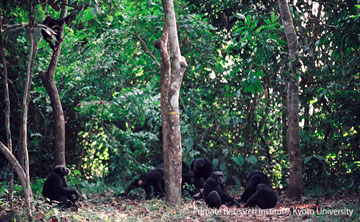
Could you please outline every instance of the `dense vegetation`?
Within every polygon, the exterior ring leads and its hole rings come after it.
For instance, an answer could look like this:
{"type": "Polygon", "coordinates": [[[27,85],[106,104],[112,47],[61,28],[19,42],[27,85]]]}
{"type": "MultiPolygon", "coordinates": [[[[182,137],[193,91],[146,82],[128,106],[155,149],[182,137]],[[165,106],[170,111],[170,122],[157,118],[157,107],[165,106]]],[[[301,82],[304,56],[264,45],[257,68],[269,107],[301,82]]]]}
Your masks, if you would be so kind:
{"type": "MultiPolygon", "coordinates": [[[[286,140],[286,84],[289,74],[287,45],[280,18],[277,1],[227,0],[208,1],[182,0],[175,1],[181,51],[188,63],[180,93],[181,123],[183,159],[188,162],[198,157],[207,157],[212,160],[215,168],[225,172],[227,183],[239,187],[244,184],[247,172],[254,169],[262,169],[272,177],[274,187],[283,189],[287,187],[289,161],[286,140]]],[[[74,5],[85,5],[70,25],[66,26],[59,63],[56,70],[56,82],[66,119],[66,163],[78,174],[70,180],[75,184],[89,185],[94,182],[115,185],[120,192],[126,184],[140,173],[159,163],[162,157],[159,62],[161,58],[153,43],[161,37],[163,14],[161,2],[152,0],[140,1],[91,0],[87,1],[69,1],[74,5]]],[[[360,8],[355,0],[327,1],[289,1],[299,41],[300,62],[298,72],[300,88],[300,130],[304,185],[308,193],[318,196],[339,192],[346,193],[358,193],[360,189],[360,8]]],[[[48,66],[52,50],[36,30],[35,35],[38,45],[29,103],[28,140],[31,179],[35,187],[40,184],[53,166],[54,121],[48,95],[38,74],[48,66]]],[[[28,59],[29,45],[25,28],[16,32],[5,32],[2,36],[8,71],[11,111],[11,127],[15,155],[20,132],[21,101],[28,59]]],[[[23,1],[0,2],[3,27],[28,22],[28,13],[23,1]]],[[[41,24],[47,13],[59,18],[59,12],[42,1],[37,1],[36,22],[41,24]]],[[[0,196],[6,191],[9,169],[6,159],[0,154],[0,196]]],[[[3,111],[0,117],[0,141],[6,142],[3,111]]],[[[4,110],[4,93],[0,92],[0,110],[4,110]]]]}

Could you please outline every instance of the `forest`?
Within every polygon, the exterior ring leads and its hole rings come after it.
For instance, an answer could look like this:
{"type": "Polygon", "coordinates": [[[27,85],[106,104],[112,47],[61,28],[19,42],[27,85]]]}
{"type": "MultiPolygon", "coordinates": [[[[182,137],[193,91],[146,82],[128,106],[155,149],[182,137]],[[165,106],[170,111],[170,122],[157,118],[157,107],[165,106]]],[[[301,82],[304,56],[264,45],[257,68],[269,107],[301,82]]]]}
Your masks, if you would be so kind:
{"type": "Polygon", "coordinates": [[[360,221],[360,0],[354,0],[161,0],[0,0],[0,221],[253,221],[360,221]]]}

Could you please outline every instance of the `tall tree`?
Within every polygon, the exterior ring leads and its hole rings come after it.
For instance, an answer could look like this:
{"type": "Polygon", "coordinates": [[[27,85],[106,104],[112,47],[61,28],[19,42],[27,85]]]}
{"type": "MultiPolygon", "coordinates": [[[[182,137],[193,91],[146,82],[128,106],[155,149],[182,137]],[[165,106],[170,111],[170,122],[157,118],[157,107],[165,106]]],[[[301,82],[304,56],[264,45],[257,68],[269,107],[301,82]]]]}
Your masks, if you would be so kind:
{"type": "Polygon", "coordinates": [[[289,197],[293,197],[296,199],[300,199],[303,192],[302,164],[301,159],[300,139],[299,128],[299,85],[298,80],[296,76],[298,60],[298,42],[290,12],[287,0],[278,0],[282,21],[284,28],[289,50],[290,68],[290,74],[289,79],[287,85],[287,97],[288,119],[288,146],[289,150],[290,172],[288,195],[289,197]]]}
{"type": "MultiPolygon", "coordinates": [[[[2,66],[0,70],[2,70],[3,76],[4,96],[5,114],[5,127],[7,143],[7,147],[12,154],[12,144],[10,122],[10,116],[11,112],[10,105],[10,100],[8,84],[7,63],[5,55],[5,52],[3,44],[2,35],[2,31],[1,33],[3,22],[3,12],[0,12],[0,59],[2,66]]],[[[10,208],[13,209],[13,186],[14,182],[13,169],[11,164],[10,163],[9,170],[9,194],[8,198],[10,202],[10,208]]]]}
{"type": "Polygon", "coordinates": [[[164,12],[164,23],[162,37],[155,43],[155,47],[160,51],[161,57],[161,99],[163,148],[164,170],[166,201],[167,205],[172,207],[181,205],[181,193],[182,151],[180,125],[179,114],[179,94],[183,76],[187,66],[185,58],[181,56],[176,25],[176,20],[173,1],[171,0],[164,0],[162,1],[164,12]]]}
{"type": "MultiPolygon", "coordinates": [[[[48,94],[50,98],[52,108],[55,122],[54,131],[55,129],[54,152],[54,159],[55,165],[65,165],[65,122],[63,110],[59,94],[56,86],[55,79],[55,73],[57,65],[61,51],[61,42],[53,54],[48,68],[46,72],[41,71],[39,74],[43,82],[48,94]]],[[[60,18],[64,18],[67,14],[68,0],[62,0],[62,6],[60,18]]],[[[59,32],[61,40],[63,37],[65,24],[62,24],[59,32]]]]}
{"type": "MultiPolygon", "coordinates": [[[[20,147],[21,147],[20,151],[22,154],[23,159],[20,160],[20,163],[24,169],[26,178],[27,187],[30,187],[29,159],[27,143],[27,132],[28,112],[30,92],[31,85],[35,60],[37,49],[37,42],[34,37],[35,17],[35,7],[31,1],[28,1],[29,19],[29,57],[27,66],[26,81],[25,79],[24,93],[22,102],[22,106],[20,134],[20,147]]],[[[26,193],[31,191],[25,191],[26,193]]],[[[32,198],[32,193],[30,193],[30,194],[32,198]]]]}
{"type": "Polygon", "coordinates": [[[27,67],[26,78],[25,82],[23,98],[22,103],[21,122],[20,131],[20,148],[21,158],[19,163],[8,148],[4,144],[0,142],[0,150],[5,156],[9,161],[17,173],[22,184],[24,191],[25,199],[29,221],[33,220],[32,219],[32,214],[31,201],[33,196],[30,185],[29,157],[28,153],[27,140],[27,132],[28,112],[30,91],[32,80],[34,66],[37,49],[37,42],[34,37],[35,17],[35,9],[33,1],[28,0],[27,3],[29,14],[29,57],[27,67]]]}

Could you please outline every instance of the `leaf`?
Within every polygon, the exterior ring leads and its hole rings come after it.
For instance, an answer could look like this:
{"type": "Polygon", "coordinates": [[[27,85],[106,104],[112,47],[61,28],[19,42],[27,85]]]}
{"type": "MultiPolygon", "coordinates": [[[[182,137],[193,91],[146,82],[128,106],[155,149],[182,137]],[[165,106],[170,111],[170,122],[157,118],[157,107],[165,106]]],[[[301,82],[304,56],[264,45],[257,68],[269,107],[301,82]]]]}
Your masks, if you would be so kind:
{"type": "Polygon", "coordinates": [[[81,175],[81,172],[79,170],[75,169],[73,169],[72,172],[73,175],[81,175]]]}
{"type": "Polygon", "coordinates": [[[146,125],[145,124],[146,117],[143,112],[140,117],[140,125],[142,126],[146,125]]]}
{"type": "Polygon", "coordinates": [[[221,162],[220,165],[219,169],[220,167],[220,171],[224,172],[228,172],[227,168],[224,162],[221,162]]]}
{"type": "Polygon", "coordinates": [[[236,186],[240,189],[241,189],[241,184],[237,176],[232,176],[232,177],[235,182],[236,186]]]}
{"type": "Polygon", "coordinates": [[[325,157],[319,155],[315,155],[314,158],[319,159],[317,160],[325,161],[326,160],[325,157]]]}
{"type": "Polygon", "coordinates": [[[312,156],[308,156],[304,158],[304,164],[306,164],[314,157],[312,156]]]}
{"type": "Polygon", "coordinates": [[[189,152],[193,147],[194,143],[194,142],[193,138],[191,136],[187,138],[186,141],[186,147],[189,152]]]}
{"type": "Polygon", "coordinates": [[[232,157],[232,158],[237,165],[242,166],[244,165],[244,161],[245,161],[244,157],[241,155],[240,156],[232,157]]]}
{"type": "Polygon", "coordinates": [[[213,159],[212,162],[213,168],[217,168],[219,161],[219,159],[213,159]]]}
{"type": "Polygon", "coordinates": [[[247,27],[250,27],[251,21],[251,17],[252,16],[248,15],[246,17],[245,23],[247,27]]]}
{"type": "Polygon", "coordinates": [[[259,33],[261,30],[265,28],[262,24],[260,27],[255,30],[255,33],[259,33]]]}
{"type": "Polygon", "coordinates": [[[246,161],[252,164],[252,165],[256,165],[257,161],[258,162],[257,158],[253,155],[250,155],[250,156],[246,158],[246,161]]]}
{"type": "Polygon", "coordinates": [[[85,16],[85,20],[88,21],[90,21],[93,17],[92,9],[90,7],[88,10],[87,8],[84,12],[85,16]]]}
{"type": "Polygon", "coordinates": [[[254,22],[251,26],[250,30],[251,29],[252,32],[256,27],[257,25],[257,22],[254,22]]]}

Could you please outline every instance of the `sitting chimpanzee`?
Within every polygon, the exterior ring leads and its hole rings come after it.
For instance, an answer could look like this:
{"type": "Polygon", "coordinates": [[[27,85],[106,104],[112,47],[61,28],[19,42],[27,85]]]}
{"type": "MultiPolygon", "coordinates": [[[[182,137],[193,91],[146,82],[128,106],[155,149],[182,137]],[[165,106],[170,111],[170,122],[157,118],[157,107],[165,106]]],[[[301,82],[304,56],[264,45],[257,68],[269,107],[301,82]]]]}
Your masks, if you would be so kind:
{"type": "Polygon", "coordinates": [[[72,188],[68,187],[67,182],[66,184],[65,176],[69,175],[72,172],[68,168],[62,165],[57,165],[53,170],[48,177],[44,184],[42,193],[45,198],[49,198],[51,200],[56,200],[61,202],[61,207],[67,207],[71,206],[71,204],[76,206],[75,204],[77,200],[78,200],[80,196],[76,190],[72,188]],[[69,200],[70,202],[67,201],[69,200]]]}
{"type": "Polygon", "coordinates": [[[250,196],[243,206],[244,207],[253,207],[258,206],[262,209],[274,208],[277,202],[277,197],[275,192],[270,186],[266,184],[261,183],[256,186],[256,192],[250,196]]]}
{"type": "Polygon", "coordinates": [[[264,173],[256,171],[253,171],[249,173],[247,179],[248,181],[244,191],[241,197],[237,202],[244,203],[248,200],[250,196],[256,192],[256,189],[257,185],[261,183],[264,184],[269,185],[267,186],[271,187],[269,179],[264,173]]]}
{"type": "Polygon", "coordinates": [[[206,181],[211,174],[213,169],[212,164],[210,160],[205,158],[198,158],[193,161],[191,165],[191,170],[194,172],[195,176],[195,186],[198,190],[202,188],[203,186],[203,181],[206,181]]]}
{"type": "Polygon", "coordinates": [[[202,195],[203,193],[203,198],[209,207],[213,207],[218,208],[222,205],[224,204],[228,206],[235,204],[239,206],[241,205],[232,197],[228,194],[224,188],[224,177],[223,172],[219,171],[214,171],[209,178],[205,181],[203,190],[202,195]]]}
{"type": "MultiPolygon", "coordinates": [[[[193,171],[190,168],[189,164],[183,161],[182,162],[182,191],[187,190],[187,192],[191,195],[193,195],[193,193],[190,188],[189,190],[187,185],[193,185],[195,181],[195,175],[193,171]]],[[[164,169],[164,167],[163,163],[161,163],[155,166],[155,167],[160,169],[164,169]]]]}
{"type": "Polygon", "coordinates": [[[126,196],[132,190],[138,187],[142,187],[144,190],[146,194],[146,200],[152,199],[151,198],[151,187],[153,187],[154,191],[154,196],[164,195],[165,194],[164,190],[163,169],[159,168],[155,168],[141,175],[140,178],[132,182],[124,192],[119,194],[121,196],[126,196]]]}

